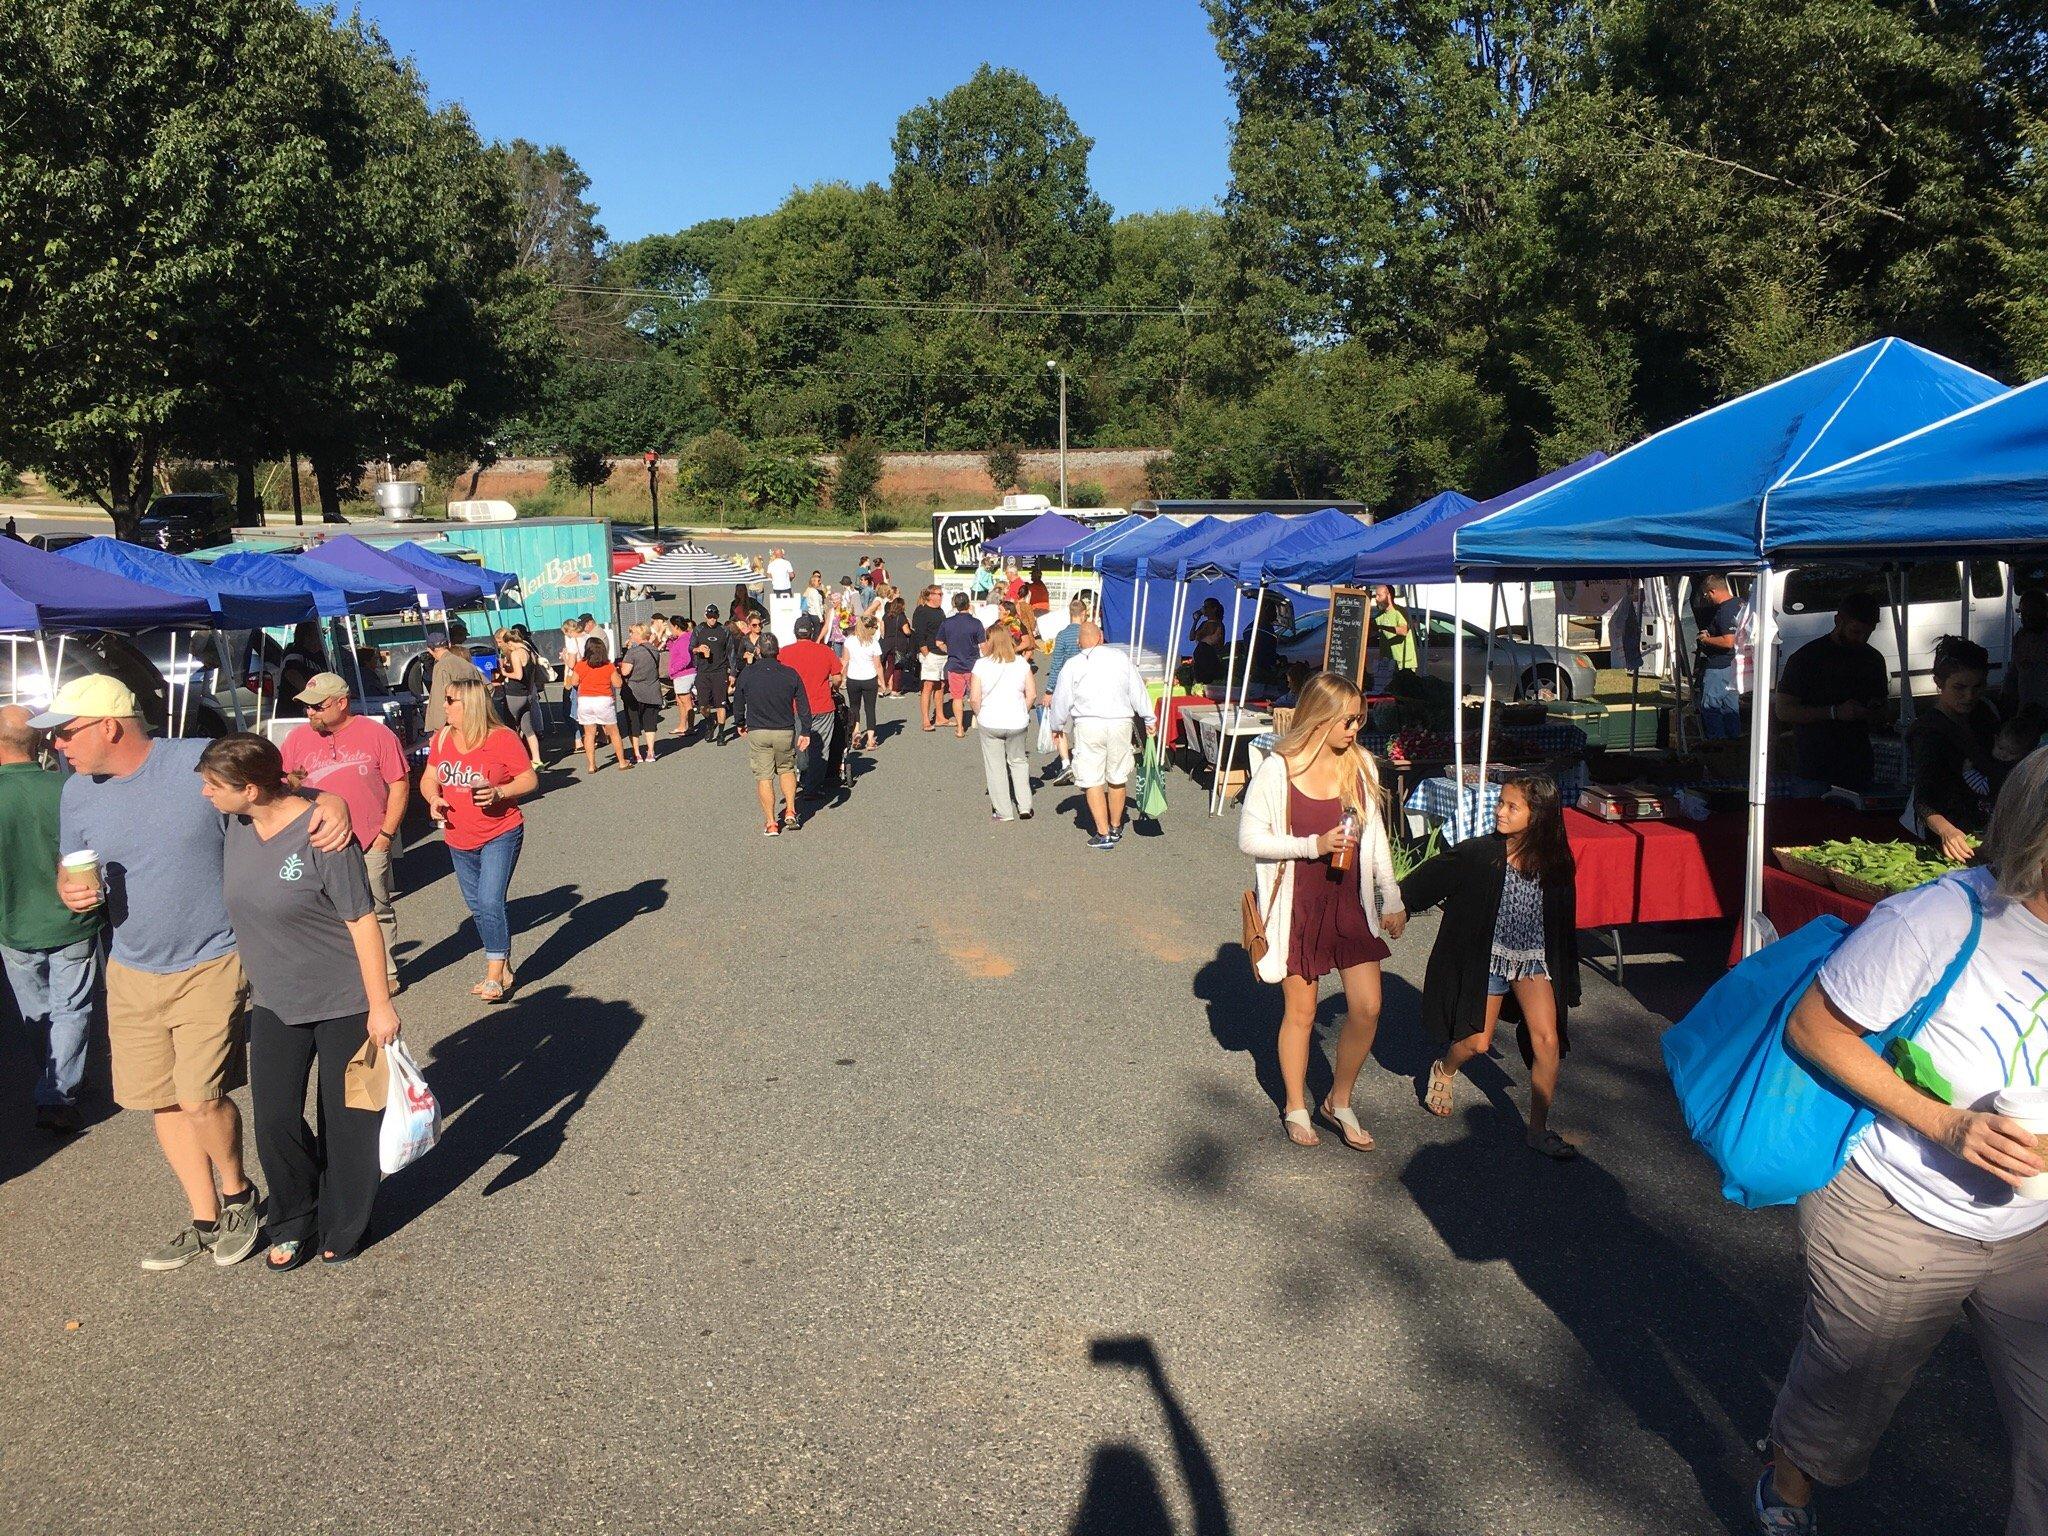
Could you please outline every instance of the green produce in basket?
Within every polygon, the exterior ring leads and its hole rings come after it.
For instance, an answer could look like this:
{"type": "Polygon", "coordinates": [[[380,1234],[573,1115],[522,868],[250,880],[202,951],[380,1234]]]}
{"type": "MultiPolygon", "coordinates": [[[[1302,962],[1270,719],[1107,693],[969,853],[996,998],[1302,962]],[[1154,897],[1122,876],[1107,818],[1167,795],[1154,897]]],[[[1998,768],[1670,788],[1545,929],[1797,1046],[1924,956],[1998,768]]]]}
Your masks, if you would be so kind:
{"type": "Polygon", "coordinates": [[[1903,842],[1884,843],[1855,839],[1820,844],[1804,851],[1801,857],[1814,864],[1891,893],[1909,890],[1954,871],[1958,866],[1944,860],[1928,859],[1919,845],[1903,842]]]}

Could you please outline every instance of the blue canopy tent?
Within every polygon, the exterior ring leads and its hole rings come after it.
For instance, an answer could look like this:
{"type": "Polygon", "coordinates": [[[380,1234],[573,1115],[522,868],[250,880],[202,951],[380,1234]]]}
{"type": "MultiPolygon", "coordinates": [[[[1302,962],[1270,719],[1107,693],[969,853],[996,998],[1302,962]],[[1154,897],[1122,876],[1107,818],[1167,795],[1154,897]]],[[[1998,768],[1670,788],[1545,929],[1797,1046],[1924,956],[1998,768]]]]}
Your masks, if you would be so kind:
{"type": "Polygon", "coordinates": [[[1976,551],[2001,555],[2036,555],[2048,539],[2048,380],[2040,378],[1831,466],[1787,481],[1766,498],[1761,519],[1762,554],[1769,560],[1893,560],[1925,554],[1976,551]]]}
{"type": "Polygon", "coordinates": [[[334,567],[396,585],[410,584],[418,595],[417,607],[446,612],[482,604],[485,594],[482,576],[457,576],[424,568],[388,550],[372,546],[351,535],[341,535],[314,546],[298,559],[315,567],[314,573],[331,582],[334,578],[318,568],[334,567]]]}
{"type": "MultiPolygon", "coordinates": [[[[1137,554],[1133,573],[1136,616],[1132,644],[1155,647],[1168,656],[1168,671],[1180,640],[1174,628],[1174,595],[1184,557],[1196,551],[1236,524],[1209,515],[1189,524],[1137,554]]],[[[1222,595],[1223,583],[1207,583],[1199,598],[1222,595]]]]}
{"type": "Polygon", "coordinates": [[[487,596],[494,597],[519,584],[519,577],[515,574],[496,570],[429,550],[414,541],[405,541],[386,546],[377,546],[415,566],[444,575],[457,582],[479,584],[487,596]]]}
{"type": "Polygon", "coordinates": [[[1020,526],[986,542],[984,549],[1003,558],[1038,559],[1061,556],[1092,532],[1087,525],[1056,512],[1047,511],[1020,526]]]}
{"type": "Polygon", "coordinates": [[[1138,530],[1150,525],[1154,520],[1141,514],[1130,513],[1113,523],[1092,530],[1081,540],[1066,551],[1066,559],[1071,569],[1093,569],[1100,553],[1138,530]]]}
{"type": "MultiPolygon", "coordinates": [[[[2006,393],[2004,387],[1981,373],[1897,338],[1882,338],[1694,416],[1646,439],[1581,475],[1456,532],[1453,557],[1460,574],[1585,575],[1747,568],[1761,571],[1760,591],[1770,591],[1770,562],[1765,546],[1766,514],[1787,482],[1845,463],[1898,437],[2006,393]]],[[[1761,873],[1770,732],[1752,729],[1743,936],[1745,954],[1762,945],[1761,873]]],[[[1753,654],[1758,678],[1766,677],[1775,634],[1775,605],[1757,604],[1753,654]]]]}
{"type": "Polygon", "coordinates": [[[148,585],[160,591],[194,597],[205,603],[220,625],[242,629],[291,624],[313,616],[315,610],[309,594],[226,567],[206,564],[100,535],[61,550],[60,558],[148,585]]]}
{"type": "Polygon", "coordinates": [[[212,563],[214,569],[247,577],[273,588],[289,588],[303,592],[311,602],[314,613],[323,618],[397,612],[417,606],[417,590],[333,567],[318,568],[319,563],[290,560],[268,553],[239,552],[218,556],[212,563]]]}
{"type": "Polygon", "coordinates": [[[1138,579],[1139,558],[1185,534],[1189,526],[1159,517],[1098,554],[1095,565],[1101,577],[1100,614],[1105,634],[1112,639],[1126,639],[1136,644],[1142,592],[1138,579]]]}
{"type": "Polygon", "coordinates": [[[1397,531],[1384,544],[1356,555],[1351,576],[1356,581],[1372,581],[1393,585],[1420,585],[1452,581],[1455,575],[1454,544],[1458,531],[1574,478],[1607,460],[1607,455],[1598,451],[1479,503],[1440,512],[1429,519],[1404,528],[1407,518],[1394,526],[1397,531]]]}
{"type": "MultiPolygon", "coordinates": [[[[203,599],[149,584],[13,540],[0,538],[0,630],[32,632],[43,676],[54,689],[61,672],[65,637],[60,633],[54,661],[46,648],[43,631],[80,629],[130,631],[156,628],[211,627],[213,612],[203,599]]],[[[166,678],[168,718],[180,726],[185,714],[176,705],[177,662],[175,633],[166,678]]]]}
{"type": "Polygon", "coordinates": [[[2004,392],[2004,387],[1979,372],[1896,338],[1883,338],[1689,418],[1634,445],[1595,468],[1457,532],[1454,563],[1464,571],[1568,576],[1751,567],[1760,562],[1759,524],[1765,495],[1794,477],[1830,466],[2004,392]]]}
{"type": "Polygon", "coordinates": [[[26,631],[58,629],[133,630],[212,623],[212,610],[203,599],[184,593],[166,591],[119,574],[99,570],[15,540],[0,540],[0,629],[26,631]]]}
{"type": "Polygon", "coordinates": [[[1273,550],[1265,566],[1263,575],[1272,580],[1318,585],[1349,584],[1358,556],[1476,504],[1457,490],[1445,490],[1410,509],[1366,526],[1346,516],[1347,526],[1316,542],[1289,545],[1273,550]]]}

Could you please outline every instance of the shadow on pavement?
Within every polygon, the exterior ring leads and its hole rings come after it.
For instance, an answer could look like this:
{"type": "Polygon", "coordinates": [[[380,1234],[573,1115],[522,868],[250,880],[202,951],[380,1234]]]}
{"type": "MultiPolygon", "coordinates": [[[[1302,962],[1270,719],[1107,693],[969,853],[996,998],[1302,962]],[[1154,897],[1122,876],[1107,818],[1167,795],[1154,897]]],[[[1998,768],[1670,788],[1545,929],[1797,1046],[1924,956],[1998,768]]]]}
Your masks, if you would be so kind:
{"type": "Polygon", "coordinates": [[[441,1040],[422,1067],[443,1111],[444,1127],[440,1142],[417,1162],[385,1181],[370,1229],[373,1244],[398,1233],[414,1218],[456,1192],[498,1156],[512,1158],[480,1191],[487,1197],[539,1173],[564,1146],[568,1124],[609,1072],[644,1020],[641,1012],[627,1003],[575,997],[563,986],[522,994],[441,1040]]]}
{"type": "MultiPolygon", "coordinates": [[[[1158,1476],[1143,1449],[1120,1439],[1096,1447],[1081,1500],[1068,1536],[1175,1536],[1176,1528],[1158,1476]]],[[[1192,1536],[1230,1536],[1233,1528],[1219,1479],[1206,1447],[1170,1385],[1150,1339],[1142,1337],[1101,1337],[1090,1342],[1091,1363],[1130,1368],[1141,1374],[1165,1416],[1180,1478],[1193,1512],[1192,1536]]]]}
{"type": "MultiPolygon", "coordinates": [[[[1248,1054],[1257,1081],[1278,1111],[1285,1107],[1285,1093],[1277,1051],[1282,1002],[1279,986],[1261,982],[1252,971],[1248,955],[1237,943],[1219,945],[1215,957],[1196,972],[1192,991],[1205,1007],[1212,1036],[1224,1050],[1248,1054]]],[[[1408,982],[1383,968],[1381,1022],[1374,1042],[1373,1060],[1387,1072],[1420,1084],[1424,1070],[1437,1054],[1419,1026],[1419,996],[1408,982]]],[[[1334,1079],[1328,1055],[1345,1012],[1345,996],[1337,989],[1319,1001],[1314,1034],[1324,1048],[1310,1050],[1306,1096],[1312,1106],[1326,1096],[1334,1079]]],[[[1508,1105],[1508,1079],[1491,1061],[1474,1062],[1471,1074],[1497,1102],[1508,1105]]]]}
{"type": "MultiPolygon", "coordinates": [[[[480,978],[484,959],[473,921],[465,916],[453,932],[430,947],[408,955],[402,940],[398,948],[405,980],[408,987],[467,957],[475,960],[480,978]]],[[[512,896],[507,905],[512,936],[515,973],[524,984],[526,967],[519,962],[521,936],[579,907],[576,885],[560,885],[544,892],[512,896]]]]}
{"type": "MultiPolygon", "coordinates": [[[[519,960],[516,948],[514,970],[521,988],[548,978],[572,957],[635,920],[658,910],[667,902],[666,879],[652,877],[627,888],[585,902],[569,902],[567,921],[546,936],[525,960],[519,960]]],[[[515,920],[514,935],[547,919],[543,917],[525,924],[515,920]]],[[[573,899],[575,887],[561,887],[570,893],[573,899]]]]}

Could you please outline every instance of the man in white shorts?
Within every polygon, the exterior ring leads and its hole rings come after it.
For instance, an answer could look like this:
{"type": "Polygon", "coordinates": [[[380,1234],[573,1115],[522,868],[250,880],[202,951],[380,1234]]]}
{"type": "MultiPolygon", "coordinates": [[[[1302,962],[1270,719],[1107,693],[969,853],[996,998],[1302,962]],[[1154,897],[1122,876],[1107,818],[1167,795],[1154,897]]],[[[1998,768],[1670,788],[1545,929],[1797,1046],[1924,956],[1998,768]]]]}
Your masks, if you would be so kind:
{"type": "Polygon", "coordinates": [[[1120,840],[1128,786],[1135,767],[1132,733],[1133,720],[1143,718],[1148,736],[1154,729],[1150,699],[1138,668],[1125,651],[1105,645],[1101,626],[1089,621],[1079,626],[1078,653],[1065,664],[1053,696],[1050,725],[1070,741],[1074,782],[1082,788],[1097,832],[1090,845],[1101,852],[1115,848],[1120,840]]]}

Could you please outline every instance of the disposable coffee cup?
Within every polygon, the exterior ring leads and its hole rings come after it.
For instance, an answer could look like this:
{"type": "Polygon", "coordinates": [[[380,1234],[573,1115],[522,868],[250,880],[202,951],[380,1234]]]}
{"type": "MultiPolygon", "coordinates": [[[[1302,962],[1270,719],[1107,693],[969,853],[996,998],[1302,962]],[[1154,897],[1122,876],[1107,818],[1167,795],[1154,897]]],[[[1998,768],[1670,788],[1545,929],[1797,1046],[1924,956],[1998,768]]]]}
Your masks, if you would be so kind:
{"type": "MultiPolygon", "coordinates": [[[[1994,1096],[1992,1112],[2016,1122],[2033,1133],[2036,1156],[2048,1161],[2048,1088],[2007,1088],[1994,1096]]],[[[2028,1177],[2018,1187],[2019,1198],[2048,1201],[2048,1171],[2028,1177]]]]}
{"type": "Polygon", "coordinates": [[[60,865],[72,881],[89,883],[96,901],[103,897],[99,861],[96,852],[88,849],[63,856],[60,865]]]}

